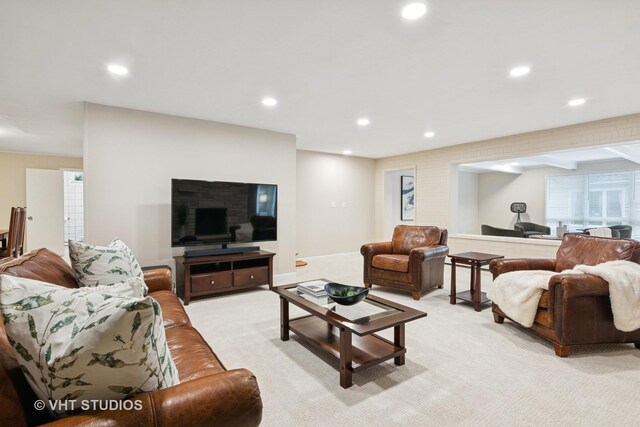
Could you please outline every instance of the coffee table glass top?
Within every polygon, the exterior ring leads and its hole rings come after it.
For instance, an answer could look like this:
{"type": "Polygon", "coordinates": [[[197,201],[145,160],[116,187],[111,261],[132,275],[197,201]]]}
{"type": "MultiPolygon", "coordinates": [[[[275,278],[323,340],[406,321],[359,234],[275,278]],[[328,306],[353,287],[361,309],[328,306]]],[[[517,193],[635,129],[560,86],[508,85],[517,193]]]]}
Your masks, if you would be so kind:
{"type": "Polygon", "coordinates": [[[366,322],[371,320],[402,312],[400,310],[376,301],[366,298],[362,301],[356,304],[349,306],[340,305],[336,303],[327,296],[317,297],[304,293],[298,292],[295,285],[285,290],[312,303],[336,313],[342,317],[356,323],[366,322]]]}

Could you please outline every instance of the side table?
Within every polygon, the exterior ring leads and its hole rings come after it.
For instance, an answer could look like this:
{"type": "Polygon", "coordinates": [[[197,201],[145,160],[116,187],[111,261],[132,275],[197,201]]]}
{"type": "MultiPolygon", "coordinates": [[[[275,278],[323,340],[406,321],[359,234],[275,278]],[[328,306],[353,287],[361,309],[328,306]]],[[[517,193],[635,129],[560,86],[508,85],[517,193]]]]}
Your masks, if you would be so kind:
{"type": "Polygon", "coordinates": [[[473,303],[475,311],[480,311],[481,304],[491,301],[486,297],[486,293],[481,291],[481,266],[489,264],[492,259],[505,258],[501,255],[475,252],[466,252],[447,256],[451,257],[451,285],[450,304],[455,305],[457,299],[473,303]],[[456,293],[456,264],[468,265],[471,267],[470,290],[458,293],[456,293]]]}

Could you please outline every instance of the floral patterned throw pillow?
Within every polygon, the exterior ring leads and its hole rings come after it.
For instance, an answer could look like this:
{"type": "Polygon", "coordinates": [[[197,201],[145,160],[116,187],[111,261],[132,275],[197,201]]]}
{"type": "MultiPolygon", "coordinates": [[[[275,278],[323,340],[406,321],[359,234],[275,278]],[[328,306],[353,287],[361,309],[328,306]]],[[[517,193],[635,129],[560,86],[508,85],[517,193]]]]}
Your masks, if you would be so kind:
{"type": "Polygon", "coordinates": [[[0,274],[0,308],[7,336],[27,380],[37,395],[54,415],[70,414],[70,408],[81,408],[92,400],[120,400],[137,394],[165,388],[179,383],[178,373],[167,345],[160,306],[152,297],[134,298],[117,294],[118,288],[127,294],[133,286],[113,285],[108,288],[108,293],[95,288],[70,289],[34,280],[0,274]]]}
{"type": "Polygon", "coordinates": [[[109,285],[122,282],[129,278],[143,277],[143,272],[133,253],[117,236],[108,246],[96,246],[77,241],[69,240],[69,253],[71,261],[79,286],[89,287],[103,285],[109,285]]]}
{"type": "Polygon", "coordinates": [[[79,288],[85,292],[100,292],[108,294],[115,294],[122,297],[143,298],[147,288],[142,278],[137,277],[128,279],[122,282],[111,285],[102,285],[90,287],[79,288]]]}

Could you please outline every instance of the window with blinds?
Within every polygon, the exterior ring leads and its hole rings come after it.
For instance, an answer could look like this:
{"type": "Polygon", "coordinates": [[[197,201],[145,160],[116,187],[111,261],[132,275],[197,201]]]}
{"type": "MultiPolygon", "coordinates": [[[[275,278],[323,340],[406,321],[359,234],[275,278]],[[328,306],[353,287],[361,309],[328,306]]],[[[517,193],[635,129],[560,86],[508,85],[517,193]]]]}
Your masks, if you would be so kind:
{"type": "Polygon", "coordinates": [[[636,230],[640,231],[640,171],[612,172],[547,176],[546,195],[545,220],[546,225],[554,229],[560,221],[571,229],[576,229],[623,224],[632,225],[634,238],[636,237],[636,230]]]}

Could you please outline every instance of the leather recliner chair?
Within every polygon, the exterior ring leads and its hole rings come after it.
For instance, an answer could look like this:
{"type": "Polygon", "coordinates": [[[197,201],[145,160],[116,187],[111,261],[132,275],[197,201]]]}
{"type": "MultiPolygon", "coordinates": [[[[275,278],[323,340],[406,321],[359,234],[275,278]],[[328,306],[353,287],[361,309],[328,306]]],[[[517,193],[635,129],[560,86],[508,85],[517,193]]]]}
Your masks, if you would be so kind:
{"type": "Polygon", "coordinates": [[[392,241],[388,242],[364,244],[361,248],[361,253],[364,258],[364,283],[367,288],[371,288],[373,284],[411,292],[413,299],[417,300],[430,289],[443,287],[444,277],[444,263],[449,250],[447,245],[447,230],[432,226],[413,226],[397,225],[394,230],[392,241]]]}
{"type": "MultiPolygon", "coordinates": [[[[615,225],[606,227],[610,229],[612,238],[632,238],[632,227],[628,225],[615,225]]],[[[589,228],[584,230],[587,233],[594,228],[589,228]]]]}
{"type": "Polygon", "coordinates": [[[514,225],[514,230],[521,230],[526,238],[527,238],[533,235],[550,235],[551,231],[550,227],[529,222],[519,222],[514,225]]]}
{"type": "Polygon", "coordinates": [[[524,232],[520,229],[507,229],[499,228],[484,224],[481,224],[481,235],[487,235],[505,237],[517,237],[524,238],[524,232]]]}
{"type": "Polygon", "coordinates": [[[612,231],[617,231],[619,236],[617,237],[622,238],[632,238],[632,226],[628,225],[614,225],[609,227],[612,231]]]}
{"type": "MultiPolygon", "coordinates": [[[[598,276],[587,274],[556,274],[549,279],[549,290],[543,290],[531,330],[552,343],[557,357],[567,357],[574,346],[589,344],[608,343],[635,343],[636,348],[640,348],[640,329],[628,333],[615,329],[610,300],[608,283],[598,276]]],[[[579,234],[565,234],[555,259],[502,259],[492,260],[489,267],[494,278],[507,272],[521,270],[547,270],[560,272],[580,264],[593,265],[614,260],[626,260],[640,263],[640,242],[635,240],[603,238],[579,234]]],[[[510,318],[494,303],[492,309],[495,323],[503,323],[505,318],[510,318]]]]}

